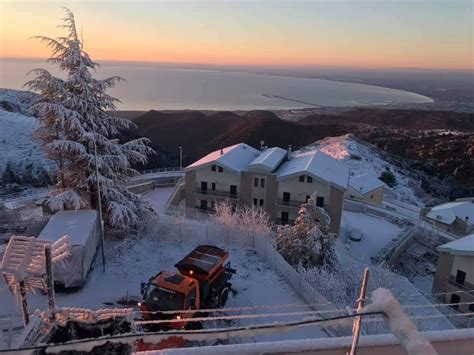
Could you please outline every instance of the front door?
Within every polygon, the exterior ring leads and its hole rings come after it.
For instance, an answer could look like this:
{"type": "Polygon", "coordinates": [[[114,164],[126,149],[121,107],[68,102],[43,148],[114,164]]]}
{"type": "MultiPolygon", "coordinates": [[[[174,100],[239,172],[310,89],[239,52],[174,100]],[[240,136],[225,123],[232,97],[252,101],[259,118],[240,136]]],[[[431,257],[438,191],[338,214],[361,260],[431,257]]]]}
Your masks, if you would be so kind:
{"type": "Polygon", "coordinates": [[[203,192],[207,192],[207,182],[203,181],[201,181],[201,191],[203,192]]]}
{"type": "Polygon", "coordinates": [[[207,210],[207,200],[201,200],[200,203],[200,208],[203,210],[207,210]]]}
{"type": "Polygon", "coordinates": [[[281,215],[281,223],[284,224],[288,224],[289,218],[289,216],[288,212],[282,212],[281,215]]]}

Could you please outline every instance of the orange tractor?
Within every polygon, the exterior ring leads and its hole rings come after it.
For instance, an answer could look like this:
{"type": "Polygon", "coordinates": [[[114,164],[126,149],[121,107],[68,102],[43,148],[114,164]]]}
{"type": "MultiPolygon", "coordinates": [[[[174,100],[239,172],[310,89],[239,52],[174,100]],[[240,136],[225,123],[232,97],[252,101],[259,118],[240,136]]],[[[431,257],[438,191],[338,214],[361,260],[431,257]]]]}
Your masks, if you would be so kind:
{"type": "Polygon", "coordinates": [[[150,278],[148,282],[142,282],[141,291],[143,302],[139,303],[140,310],[145,320],[175,320],[171,322],[160,323],[160,328],[174,329],[197,328],[201,326],[199,322],[193,322],[192,319],[201,309],[225,307],[231,287],[230,279],[236,271],[230,267],[230,263],[224,264],[229,257],[229,253],[217,247],[208,245],[200,245],[187,255],[175,265],[179,272],[161,272],[150,278]]]}

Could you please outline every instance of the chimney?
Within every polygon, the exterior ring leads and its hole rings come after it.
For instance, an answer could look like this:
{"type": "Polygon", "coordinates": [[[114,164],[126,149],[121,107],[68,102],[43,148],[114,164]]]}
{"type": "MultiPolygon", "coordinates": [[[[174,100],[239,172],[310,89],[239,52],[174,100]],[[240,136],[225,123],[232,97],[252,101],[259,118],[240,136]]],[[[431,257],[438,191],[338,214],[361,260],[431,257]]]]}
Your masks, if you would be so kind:
{"type": "Polygon", "coordinates": [[[292,150],[292,146],[291,143],[288,147],[287,160],[290,160],[291,158],[292,150]]]}
{"type": "Polygon", "coordinates": [[[260,151],[264,151],[265,147],[264,146],[264,140],[261,140],[260,143],[260,151]]]}

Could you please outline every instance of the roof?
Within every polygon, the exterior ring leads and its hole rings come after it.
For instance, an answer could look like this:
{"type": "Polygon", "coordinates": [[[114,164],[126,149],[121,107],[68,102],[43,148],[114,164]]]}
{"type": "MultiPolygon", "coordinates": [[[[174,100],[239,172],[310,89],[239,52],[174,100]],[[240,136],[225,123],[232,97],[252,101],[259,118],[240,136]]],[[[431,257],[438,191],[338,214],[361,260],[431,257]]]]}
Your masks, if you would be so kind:
{"type": "Polygon", "coordinates": [[[271,148],[265,149],[262,153],[249,164],[249,167],[256,166],[260,166],[266,170],[271,172],[275,170],[283,160],[286,156],[287,152],[286,150],[278,147],[273,147],[271,148]]]}
{"type": "Polygon", "coordinates": [[[437,250],[459,255],[474,255],[474,233],[464,237],[437,247],[437,250]]]}
{"type": "Polygon", "coordinates": [[[39,234],[38,239],[55,241],[66,235],[70,236],[71,246],[78,245],[84,246],[86,243],[93,229],[98,218],[97,211],[93,210],[79,210],[77,211],[60,211],[53,215],[47,224],[39,234]]]}
{"type": "Polygon", "coordinates": [[[193,170],[197,168],[215,163],[234,171],[238,173],[247,169],[249,164],[260,154],[260,151],[244,143],[240,143],[214,151],[185,168],[186,171],[193,170]]]}
{"type": "Polygon", "coordinates": [[[346,190],[347,188],[349,174],[349,170],[347,166],[328,155],[317,149],[311,149],[313,150],[301,151],[296,151],[291,155],[291,159],[283,163],[277,171],[277,180],[280,180],[306,173],[329,183],[333,184],[342,189],[346,190]]]}
{"type": "Polygon", "coordinates": [[[468,219],[468,225],[474,225],[474,202],[464,201],[462,202],[452,202],[439,205],[432,208],[426,215],[428,218],[442,222],[446,224],[452,224],[456,219],[456,217],[466,222],[466,216],[468,219]]]}
{"type": "Polygon", "coordinates": [[[369,173],[362,175],[353,178],[349,180],[349,186],[361,194],[365,194],[386,185],[374,175],[369,173]]]}

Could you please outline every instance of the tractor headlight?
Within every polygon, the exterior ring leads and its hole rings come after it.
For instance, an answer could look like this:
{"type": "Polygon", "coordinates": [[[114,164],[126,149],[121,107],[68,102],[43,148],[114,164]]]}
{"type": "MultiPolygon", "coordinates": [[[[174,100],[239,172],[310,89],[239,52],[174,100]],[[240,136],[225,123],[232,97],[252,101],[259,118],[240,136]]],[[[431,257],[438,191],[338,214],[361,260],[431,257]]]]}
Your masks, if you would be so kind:
{"type": "Polygon", "coordinates": [[[137,306],[140,307],[141,305],[140,301],[139,303],[138,301],[137,306]]]}
{"type": "Polygon", "coordinates": [[[182,316],[178,315],[177,314],[176,319],[180,320],[182,318],[180,317],[182,316]]]}

